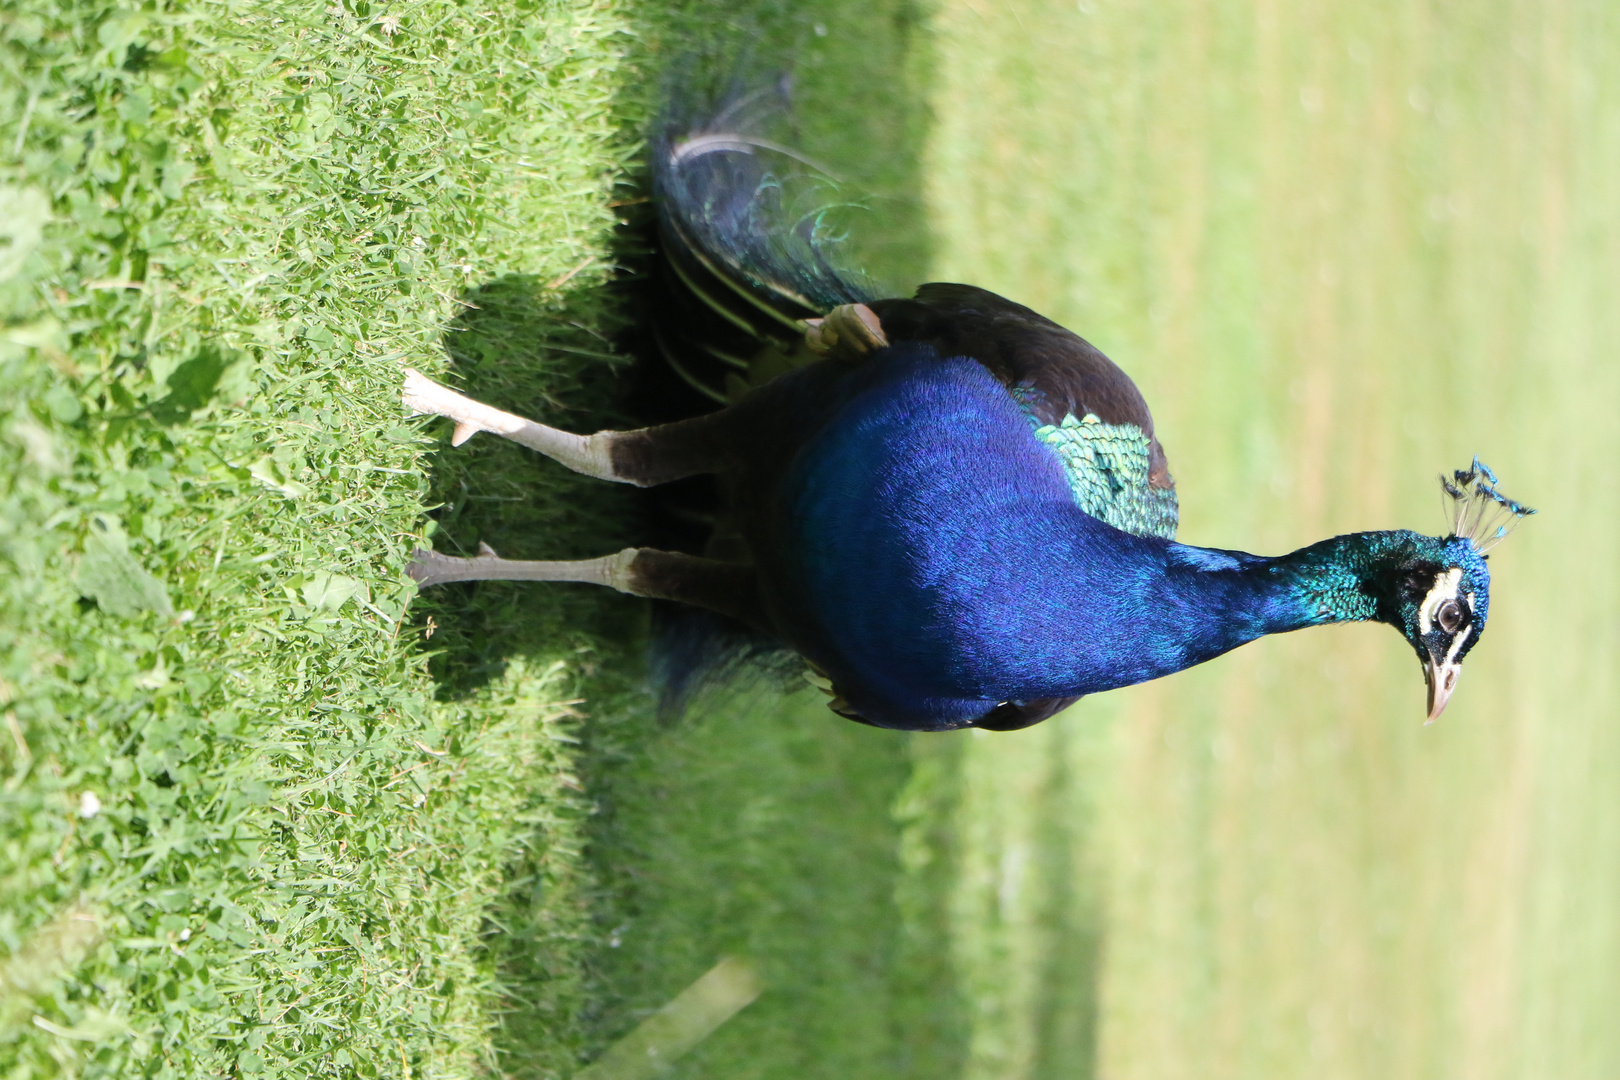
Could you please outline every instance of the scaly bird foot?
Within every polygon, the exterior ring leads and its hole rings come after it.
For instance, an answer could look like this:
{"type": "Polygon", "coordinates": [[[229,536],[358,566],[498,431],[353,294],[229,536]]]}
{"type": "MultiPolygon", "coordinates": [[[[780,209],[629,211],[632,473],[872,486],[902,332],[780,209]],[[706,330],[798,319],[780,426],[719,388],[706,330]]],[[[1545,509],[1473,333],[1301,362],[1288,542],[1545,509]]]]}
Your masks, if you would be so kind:
{"type": "Polygon", "coordinates": [[[875,350],[887,347],[889,343],[876,314],[866,304],[850,304],[836,307],[823,318],[806,320],[805,344],[812,352],[824,357],[851,362],[860,362],[875,350]]]}

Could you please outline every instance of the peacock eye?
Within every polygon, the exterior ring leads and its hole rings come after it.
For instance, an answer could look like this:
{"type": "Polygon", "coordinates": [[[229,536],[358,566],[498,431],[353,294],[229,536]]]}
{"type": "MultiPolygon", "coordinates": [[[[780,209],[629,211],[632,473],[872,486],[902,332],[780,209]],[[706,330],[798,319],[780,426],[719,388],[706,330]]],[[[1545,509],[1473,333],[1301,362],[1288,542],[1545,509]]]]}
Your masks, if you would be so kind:
{"type": "Polygon", "coordinates": [[[1464,620],[1463,612],[1459,604],[1454,600],[1448,600],[1441,604],[1436,611],[1435,619],[1446,633],[1455,633],[1462,624],[1464,620]]]}

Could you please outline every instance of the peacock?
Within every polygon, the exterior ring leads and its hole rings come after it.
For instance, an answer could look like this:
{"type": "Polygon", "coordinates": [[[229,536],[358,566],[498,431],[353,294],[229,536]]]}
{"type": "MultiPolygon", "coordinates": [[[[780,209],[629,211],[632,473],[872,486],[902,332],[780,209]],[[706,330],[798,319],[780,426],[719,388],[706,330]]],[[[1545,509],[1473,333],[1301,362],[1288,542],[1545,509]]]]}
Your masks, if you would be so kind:
{"type": "Polygon", "coordinates": [[[864,275],[847,269],[823,209],[796,206],[822,176],[785,143],[765,136],[761,92],[728,99],[693,122],[667,121],[649,146],[662,301],[650,330],[670,368],[717,401],[713,411],[637,430],[571,434],[474,401],[410,369],[402,396],[410,411],[453,419],[453,446],[484,430],[521,443],[584,475],[647,487],[708,473],[717,479],[723,508],[703,556],[641,547],[585,561],[506,560],[485,546],[468,559],[419,549],[409,571],[420,586],[481,579],[586,582],[717,612],[797,653],[837,714],[882,728],[929,731],[1027,728],[1088,695],[1170,675],[1267,635],[1345,621],[1383,621],[1399,630],[1423,666],[1430,723],[1442,713],[1488,620],[1490,581],[1486,555],[1531,509],[1499,493],[1497,476],[1478,460],[1442,479],[1451,530],[1443,537],[1402,530],[1342,534],[1276,558],[1177,543],[1177,492],[1147,404],[1131,379],[1092,344],[1029,308],[970,284],[926,283],[909,298],[885,297],[864,275]]]}

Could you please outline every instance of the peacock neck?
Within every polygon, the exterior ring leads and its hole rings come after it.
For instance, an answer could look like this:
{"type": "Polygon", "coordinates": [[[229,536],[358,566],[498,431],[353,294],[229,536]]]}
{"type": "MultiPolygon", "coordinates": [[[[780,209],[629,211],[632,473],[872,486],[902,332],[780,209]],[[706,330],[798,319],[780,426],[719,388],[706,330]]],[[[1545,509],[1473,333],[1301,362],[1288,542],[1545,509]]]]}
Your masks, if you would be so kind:
{"type": "Polygon", "coordinates": [[[1395,598],[1392,583],[1400,579],[1400,568],[1411,562],[1420,537],[1408,529],[1356,533],[1333,537],[1275,560],[1274,576],[1280,579],[1279,589],[1297,606],[1306,625],[1346,621],[1391,620],[1395,598]]]}
{"type": "Polygon", "coordinates": [[[1213,621],[1232,627],[1243,640],[1328,623],[1388,619],[1392,600],[1389,583],[1397,578],[1397,568],[1410,560],[1418,536],[1408,530],[1355,533],[1334,537],[1279,557],[1266,558],[1202,549],[1182,549],[1188,562],[1206,559],[1192,574],[1170,574],[1179,584],[1205,596],[1213,621]],[[1218,563],[1222,556],[1232,561],[1223,567],[1218,563]]]}
{"type": "Polygon", "coordinates": [[[1033,597],[1034,604],[1051,606],[1048,618],[1057,619],[1060,611],[1087,611],[1088,634],[1054,638],[1049,648],[1031,647],[1033,634],[1005,635],[1030,667],[1057,677],[1037,688],[1069,694],[1089,693],[1145,681],[1191,667],[1261,637],[1328,623],[1375,619],[1390,621],[1389,582],[1400,576],[1392,571],[1408,558],[1416,535],[1408,532],[1374,532],[1335,537],[1276,558],[1139,539],[1139,562],[1131,562],[1139,576],[1130,602],[1121,602],[1115,585],[1132,571],[1115,562],[1105,566],[1104,575],[1081,575],[1053,590],[1047,583],[1033,597]]]}

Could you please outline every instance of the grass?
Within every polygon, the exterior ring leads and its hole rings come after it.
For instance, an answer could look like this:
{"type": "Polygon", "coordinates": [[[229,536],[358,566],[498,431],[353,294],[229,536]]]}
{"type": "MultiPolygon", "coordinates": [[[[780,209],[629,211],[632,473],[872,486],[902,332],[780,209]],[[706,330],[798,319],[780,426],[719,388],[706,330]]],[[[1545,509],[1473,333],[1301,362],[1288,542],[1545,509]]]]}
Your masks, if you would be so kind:
{"type": "MultiPolygon", "coordinates": [[[[398,364],[439,365],[444,321],[470,283],[520,273],[570,281],[535,298],[550,317],[606,275],[610,191],[626,152],[609,83],[594,75],[622,55],[625,19],[605,4],[526,6],[501,24],[448,3],[377,12],[291,5],[9,6],[3,18],[5,190],[12,207],[4,285],[3,421],[5,770],[0,915],[5,1070],[11,1075],[465,1075],[493,1066],[498,956],[484,945],[494,903],[518,887],[544,898],[524,907],[527,940],[557,950],[540,998],[564,1017],[582,1013],[582,924],[576,697],[588,635],[555,624],[550,656],[526,658],[472,697],[436,697],[400,570],[423,531],[425,437],[397,409],[398,364]]],[[[577,1022],[559,1026],[547,1050],[565,1063],[584,1037],[577,1022]]]]}
{"type": "Polygon", "coordinates": [[[740,688],[660,732],[642,732],[602,770],[606,821],[595,856],[610,869],[602,912],[611,934],[603,971],[619,996],[601,1022],[610,1030],[622,1030],[707,970],[717,955],[747,956],[763,979],[766,993],[697,1048],[674,1072],[678,1076],[934,1077],[956,1073],[963,1050],[964,1016],[946,956],[944,890],[902,859],[902,840],[926,844],[928,821],[895,821],[896,805],[936,797],[913,780],[906,740],[885,733],[822,723],[822,697],[810,689],[781,701],[768,687],[740,688]]]}
{"type": "Polygon", "coordinates": [[[1597,464],[1613,459],[1620,89],[1611,70],[1620,28],[1602,4],[1254,6],[1230,3],[819,4],[793,9],[520,2],[486,11],[451,3],[63,5],[25,0],[0,12],[0,892],[0,1067],[10,1076],[566,1076],[729,953],[749,957],[766,992],[675,1067],[674,1076],[1609,1076],[1616,1070],[1616,861],[1613,498],[1597,464]],[[741,37],[762,57],[795,53],[806,148],[875,195],[869,259],[890,279],[959,278],[999,289],[1076,327],[1126,365],[1153,403],[1182,491],[1185,539],[1273,552],[1348,529],[1433,523],[1432,474],[1481,452],[1542,515],[1501,551],[1491,629],[1443,723],[1420,729],[1418,672],[1389,632],[1353,627],[1268,641],[1183,676],[1097,699],[1025,733],[912,740],[831,720],[811,696],[743,684],[666,724],[639,684],[644,609],[616,596],[495,584],[413,598],[401,567],[417,542],[527,556],[607,551],[645,528],[641,504],[486,439],[460,449],[398,414],[398,366],[446,370],[475,394],[582,429],[615,417],[614,204],[633,199],[636,146],[666,63],[696,43],[741,37]]]}

